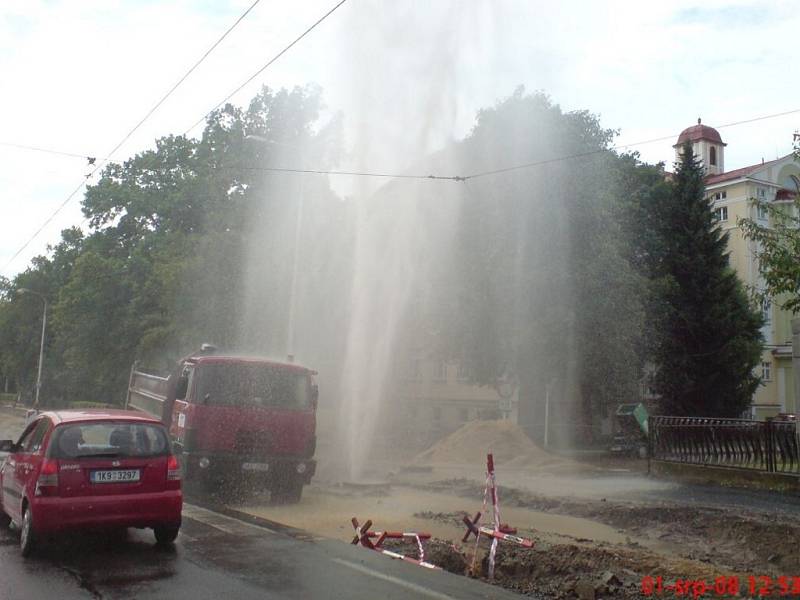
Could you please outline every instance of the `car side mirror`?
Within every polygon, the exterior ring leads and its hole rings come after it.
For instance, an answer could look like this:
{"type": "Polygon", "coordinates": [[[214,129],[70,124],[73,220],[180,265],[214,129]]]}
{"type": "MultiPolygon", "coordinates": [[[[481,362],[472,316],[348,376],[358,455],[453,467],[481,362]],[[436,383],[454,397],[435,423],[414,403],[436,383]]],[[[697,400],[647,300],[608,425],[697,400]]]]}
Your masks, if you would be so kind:
{"type": "Polygon", "coordinates": [[[14,451],[15,444],[14,444],[13,440],[0,440],[0,452],[10,453],[14,451]]]}

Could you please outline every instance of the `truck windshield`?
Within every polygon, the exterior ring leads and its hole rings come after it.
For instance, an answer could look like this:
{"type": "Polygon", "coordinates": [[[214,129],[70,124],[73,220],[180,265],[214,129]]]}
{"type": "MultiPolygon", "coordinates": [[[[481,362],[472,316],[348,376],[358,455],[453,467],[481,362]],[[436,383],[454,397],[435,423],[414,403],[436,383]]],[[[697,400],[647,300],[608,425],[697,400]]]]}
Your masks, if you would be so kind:
{"type": "Polygon", "coordinates": [[[200,367],[198,385],[197,402],[209,405],[276,407],[302,409],[310,406],[310,387],[307,374],[270,365],[256,364],[211,364],[200,367]]]}

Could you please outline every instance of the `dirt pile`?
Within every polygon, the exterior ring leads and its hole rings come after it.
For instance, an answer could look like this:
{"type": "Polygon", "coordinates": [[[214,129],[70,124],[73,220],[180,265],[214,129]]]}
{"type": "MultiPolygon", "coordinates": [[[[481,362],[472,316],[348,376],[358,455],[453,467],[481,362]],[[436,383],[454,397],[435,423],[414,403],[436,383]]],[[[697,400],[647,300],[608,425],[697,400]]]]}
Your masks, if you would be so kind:
{"type": "MultiPolygon", "coordinates": [[[[665,580],[672,581],[682,578],[690,578],[703,581],[712,581],[721,573],[709,565],[672,560],[646,551],[622,548],[618,546],[575,544],[554,544],[540,543],[532,549],[527,550],[501,544],[498,548],[495,571],[496,583],[504,587],[528,595],[557,600],[567,600],[589,598],[616,598],[622,600],[637,600],[645,597],[642,586],[643,578],[654,573],[663,574],[665,580]]],[[[484,576],[488,569],[488,559],[485,555],[481,564],[484,576]]]]}
{"type": "Polygon", "coordinates": [[[500,420],[491,420],[485,421],[477,420],[466,424],[415,457],[412,463],[416,465],[429,464],[468,464],[479,465],[485,462],[486,454],[492,452],[497,467],[522,468],[538,468],[557,467],[561,469],[566,466],[577,465],[572,461],[553,455],[536,445],[519,426],[510,421],[500,420]]]}

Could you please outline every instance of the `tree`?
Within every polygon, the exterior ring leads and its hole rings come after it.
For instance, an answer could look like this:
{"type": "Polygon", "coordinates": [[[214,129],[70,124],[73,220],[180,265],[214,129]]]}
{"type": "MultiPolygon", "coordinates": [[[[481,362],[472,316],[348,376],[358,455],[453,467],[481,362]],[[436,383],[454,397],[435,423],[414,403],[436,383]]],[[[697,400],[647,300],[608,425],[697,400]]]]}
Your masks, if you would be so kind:
{"type": "Polygon", "coordinates": [[[655,296],[652,312],[658,334],[654,355],[657,370],[654,386],[661,397],[661,410],[666,414],[700,416],[737,417],[748,406],[760,381],[753,371],[760,360],[762,315],[750,303],[741,283],[728,263],[727,247],[728,235],[719,227],[704,189],[704,168],[687,143],[676,166],[674,183],[653,198],[659,201],[649,203],[653,233],[649,259],[655,296]]]}
{"type": "MultiPolygon", "coordinates": [[[[85,237],[78,227],[62,231],[62,241],[11,281],[0,281],[0,375],[10,377],[16,389],[30,390],[35,380],[42,306],[14,292],[24,286],[47,295],[53,319],[47,330],[43,387],[45,404],[79,401],[121,402],[131,361],[142,358],[149,366],[162,367],[207,340],[228,348],[267,353],[266,343],[287,338],[274,333],[285,322],[288,254],[295,246],[285,243],[286,215],[297,203],[297,188],[285,183],[290,176],[263,172],[263,166],[279,166],[283,148],[314,142],[314,165],[329,166],[335,159],[339,143],[337,119],[320,128],[321,90],[314,86],[276,91],[264,88],[244,110],[228,104],[210,116],[200,140],[170,135],[156,140],[156,146],[121,163],[109,163],[97,184],[88,187],[82,208],[92,230],[85,237]],[[255,317],[245,314],[245,297],[259,318],[269,305],[277,316],[249,336],[256,341],[244,346],[242,335],[255,317]],[[253,291],[253,280],[262,287],[253,291]],[[258,250],[259,262],[251,255],[258,250]]],[[[331,224],[341,222],[341,203],[331,202],[327,178],[320,176],[304,187],[308,225],[314,227],[312,239],[326,242],[331,224]]],[[[324,273],[316,278],[341,283],[347,264],[330,264],[332,240],[323,248],[304,249],[307,272],[324,273]]],[[[331,301],[308,310],[334,312],[331,301]]],[[[320,327],[311,327],[299,334],[316,335],[320,327]]]]}
{"type": "Polygon", "coordinates": [[[450,353],[467,364],[477,384],[496,385],[511,375],[519,384],[519,422],[536,438],[544,437],[546,390],[555,401],[548,414],[559,427],[550,431],[549,439],[560,438],[561,442],[587,441],[600,432],[601,419],[608,417],[615,404],[636,399],[644,355],[641,351],[643,343],[645,278],[633,268],[626,236],[622,230],[623,199],[643,183],[633,174],[644,168],[634,157],[621,157],[608,149],[615,132],[602,128],[597,117],[585,111],[564,112],[542,93],[526,94],[521,87],[510,97],[480,112],[474,130],[457,148],[462,171],[488,170],[526,163],[543,163],[538,166],[472,180],[465,184],[450,281],[440,292],[450,298],[445,338],[451,341],[450,353]]]}
{"type": "MultiPolygon", "coordinates": [[[[781,307],[796,314],[800,312],[800,196],[795,196],[791,204],[774,204],[755,200],[756,205],[767,210],[771,218],[772,225],[768,226],[760,224],[755,220],[748,218],[739,220],[739,224],[745,237],[756,242],[756,254],[759,264],[759,269],[764,281],[764,289],[755,291],[761,296],[760,300],[764,300],[768,297],[777,299],[781,307]]],[[[800,158],[800,153],[796,149],[795,156],[800,158]]]]}

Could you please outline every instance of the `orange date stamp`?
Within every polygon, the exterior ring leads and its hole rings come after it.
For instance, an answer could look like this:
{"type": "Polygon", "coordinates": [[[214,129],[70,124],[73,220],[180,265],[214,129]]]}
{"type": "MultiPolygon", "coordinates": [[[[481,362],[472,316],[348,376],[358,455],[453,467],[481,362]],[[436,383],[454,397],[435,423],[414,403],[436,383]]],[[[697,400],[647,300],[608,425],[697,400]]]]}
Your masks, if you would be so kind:
{"type": "Polygon", "coordinates": [[[771,597],[800,598],[800,576],[750,576],[741,578],[737,576],[720,576],[711,581],[700,579],[677,579],[671,582],[664,581],[662,576],[644,576],[641,582],[641,592],[646,597],[669,597],[698,599],[703,598],[744,597],[756,598],[761,597],[771,597]]]}

